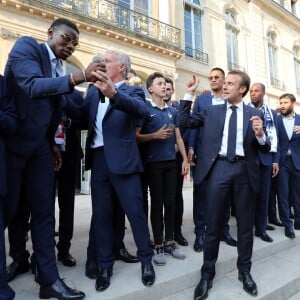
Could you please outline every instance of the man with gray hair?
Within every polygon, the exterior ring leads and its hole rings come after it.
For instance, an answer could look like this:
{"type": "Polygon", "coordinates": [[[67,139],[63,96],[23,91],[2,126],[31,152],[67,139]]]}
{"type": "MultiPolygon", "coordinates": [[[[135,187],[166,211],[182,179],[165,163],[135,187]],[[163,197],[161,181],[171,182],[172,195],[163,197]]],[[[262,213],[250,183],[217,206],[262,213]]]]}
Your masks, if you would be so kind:
{"type": "Polygon", "coordinates": [[[151,260],[153,252],[150,246],[150,236],[147,221],[143,207],[143,199],[139,173],[143,171],[135,136],[136,118],[141,118],[147,113],[144,94],[140,87],[128,86],[125,80],[131,64],[129,56],[117,51],[109,50],[104,55],[103,62],[105,70],[92,73],[98,78],[95,84],[89,89],[86,100],[85,109],[89,114],[88,127],[88,134],[86,144],[86,168],[91,170],[92,215],[94,232],[96,241],[97,263],[99,270],[96,281],[96,290],[103,291],[109,287],[115,258],[113,252],[113,235],[114,201],[116,196],[129,220],[137,247],[137,255],[142,265],[142,281],[144,285],[149,286],[155,282],[155,274],[151,260]]]}

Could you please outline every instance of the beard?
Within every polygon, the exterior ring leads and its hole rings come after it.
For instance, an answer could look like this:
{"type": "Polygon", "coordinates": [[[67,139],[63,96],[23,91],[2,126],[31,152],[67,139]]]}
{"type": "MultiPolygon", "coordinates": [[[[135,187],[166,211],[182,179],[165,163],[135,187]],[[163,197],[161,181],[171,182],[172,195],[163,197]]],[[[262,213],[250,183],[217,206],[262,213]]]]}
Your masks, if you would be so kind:
{"type": "Polygon", "coordinates": [[[281,111],[281,113],[283,116],[287,116],[291,114],[293,112],[293,108],[289,108],[284,112],[281,111]]]}

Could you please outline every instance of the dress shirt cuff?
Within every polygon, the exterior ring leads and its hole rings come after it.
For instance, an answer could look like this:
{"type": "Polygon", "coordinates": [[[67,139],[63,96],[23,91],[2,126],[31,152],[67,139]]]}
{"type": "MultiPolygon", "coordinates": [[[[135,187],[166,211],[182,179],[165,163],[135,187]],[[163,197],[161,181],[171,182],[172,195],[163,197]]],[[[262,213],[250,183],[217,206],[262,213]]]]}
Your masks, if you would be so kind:
{"type": "Polygon", "coordinates": [[[261,137],[257,137],[256,135],[256,138],[260,145],[265,145],[266,143],[266,135],[265,134],[261,137]]]}
{"type": "Polygon", "coordinates": [[[190,101],[192,101],[194,96],[190,94],[187,94],[187,92],[184,96],[183,100],[190,101]]]}

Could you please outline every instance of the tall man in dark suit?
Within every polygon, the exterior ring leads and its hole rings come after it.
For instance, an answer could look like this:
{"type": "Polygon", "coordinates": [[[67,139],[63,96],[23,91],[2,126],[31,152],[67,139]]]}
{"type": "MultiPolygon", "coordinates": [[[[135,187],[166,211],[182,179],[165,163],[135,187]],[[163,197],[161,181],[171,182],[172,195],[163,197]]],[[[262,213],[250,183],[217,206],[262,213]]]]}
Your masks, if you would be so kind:
{"type": "Polygon", "coordinates": [[[277,178],[277,189],[279,212],[280,219],[285,228],[285,235],[289,238],[295,238],[295,234],[293,228],[293,223],[290,214],[290,199],[292,200],[294,211],[294,229],[300,230],[300,184],[299,186],[300,178],[300,115],[295,113],[294,108],[296,101],[295,95],[286,93],[279,98],[279,106],[281,114],[278,119],[279,158],[280,157],[279,163],[280,169],[277,178]]]}
{"type": "MultiPolygon", "coordinates": [[[[259,175],[258,150],[265,151],[270,151],[270,144],[263,130],[262,114],[254,108],[246,106],[243,102],[243,98],[248,92],[250,85],[250,78],[246,73],[239,71],[230,71],[226,77],[223,88],[224,105],[211,106],[202,114],[190,116],[189,112],[191,101],[181,101],[181,124],[190,127],[203,126],[202,142],[200,146],[198,161],[195,174],[196,184],[207,178],[207,225],[204,246],[204,260],[201,272],[201,279],[195,290],[194,299],[205,299],[208,295],[208,291],[212,286],[213,279],[215,275],[215,266],[218,255],[220,237],[224,222],[225,215],[230,204],[230,200],[234,201],[238,230],[238,257],[237,264],[239,272],[239,278],[243,283],[244,290],[252,295],[257,295],[257,287],[250,274],[253,242],[253,231],[255,203],[255,195],[259,190],[259,185],[257,179],[259,175]]],[[[190,99],[198,84],[194,76],[187,84],[185,99],[190,99]]]]}
{"type": "Polygon", "coordinates": [[[14,110],[13,104],[11,99],[8,95],[6,89],[5,81],[4,77],[0,75],[0,166],[1,164],[0,173],[0,300],[10,300],[14,299],[15,293],[9,286],[6,281],[5,275],[6,267],[5,241],[4,234],[4,229],[6,221],[4,212],[5,208],[4,206],[5,202],[4,198],[7,192],[6,185],[6,160],[5,139],[7,135],[13,134],[16,127],[16,116],[14,110]]]}
{"type": "MultiPolygon", "coordinates": [[[[206,221],[206,193],[207,181],[205,180],[198,184],[194,182],[193,191],[193,218],[195,226],[195,230],[194,230],[196,237],[193,247],[196,252],[201,252],[203,249],[203,244],[205,235],[206,221]]],[[[198,114],[206,110],[210,105],[219,105],[224,104],[224,99],[222,98],[223,90],[223,85],[225,77],[225,73],[223,69],[216,67],[210,70],[208,78],[211,89],[211,92],[196,97],[193,109],[193,114],[198,114]]],[[[202,137],[202,128],[195,129],[192,129],[189,138],[189,160],[191,165],[195,165],[197,159],[199,147],[202,137]]],[[[229,232],[230,209],[229,208],[224,220],[224,224],[221,239],[223,241],[228,245],[236,247],[238,242],[234,239],[233,239],[229,232]]],[[[195,171],[195,168],[191,169],[195,171]]]]}
{"type": "MultiPolygon", "coordinates": [[[[56,173],[56,182],[55,187],[57,187],[57,197],[59,208],[59,224],[57,248],[58,252],[57,257],[65,266],[69,266],[71,267],[76,265],[76,260],[70,253],[71,241],[73,236],[74,222],[75,193],[77,168],[78,168],[80,160],[83,156],[80,142],[78,136],[78,130],[81,129],[82,125],[79,119],[68,114],[66,109],[61,122],[63,136],[59,139],[63,139],[63,144],[60,144],[62,159],[62,167],[56,173]]],[[[83,98],[80,92],[76,91],[71,99],[73,105],[79,106],[83,103],[83,98]]]]}
{"type": "Polygon", "coordinates": [[[118,51],[108,50],[104,56],[103,62],[106,70],[92,73],[97,77],[96,83],[89,89],[84,109],[89,114],[88,133],[86,144],[86,168],[91,170],[92,220],[96,242],[97,260],[99,271],[96,281],[96,290],[103,291],[109,287],[115,258],[113,252],[114,229],[113,231],[114,206],[113,195],[117,195],[121,205],[129,220],[138,250],[137,255],[142,265],[142,283],[147,286],[154,284],[155,274],[151,261],[153,252],[150,246],[150,239],[147,221],[143,207],[143,200],[139,173],[143,171],[135,135],[136,119],[144,116],[147,112],[143,92],[141,88],[133,86],[129,86],[124,82],[131,65],[129,56],[118,51]]]}
{"type": "Polygon", "coordinates": [[[264,118],[264,125],[271,143],[271,148],[270,152],[266,153],[259,151],[260,167],[261,174],[260,181],[260,190],[256,200],[255,225],[255,235],[259,237],[266,242],[273,242],[273,240],[266,232],[267,228],[275,229],[275,227],[268,227],[267,221],[268,217],[268,210],[271,187],[271,180],[278,174],[279,168],[277,150],[278,143],[276,125],[276,120],[277,116],[274,110],[271,110],[269,106],[265,102],[264,104],[265,87],[262,83],[254,83],[250,89],[250,93],[251,105],[262,111],[264,118]]]}
{"type": "MultiPolygon", "coordinates": [[[[40,287],[40,298],[77,299],[84,299],[84,293],[70,288],[59,278],[55,256],[54,225],[54,203],[53,199],[54,171],[59,169],[61,164],[61,156],[58,148],[54,143],[54,135],[62,116],[62,109],[66,102],[64,95],[72,93],[75,85],[79,84],[87,80],[94,81],[95,77],[90,73],[99,68],[100,64],[92,63],[84,70],[68,75],[60,76],[62,72],[62,61],[71,56],[78,44],[79,32],[75,24],[65,19],[58,19],[53,22],[48,30],[48,39],[46,43],[39,44],[33,37],[22,37],[16,42],[9,55],[5,70],[8,86],[16,102],[18,121],[16,134],[9,138],[7,143],[8,153],[7,159],[8,167],[8,193],[7,202],[9,206],[9,218],[13,217],[22,195],[28,203],[31,216],[31,232],[34,254],[34,265],[40,287]],[[55,166],[53,162],[53,153],[54,154],[55,166]]],[[[13,272],[18,272],[24,262],[16,262],[13,272]]],[[[18,222],[19,218],[15,217],[13,222],[18,222]]]]}

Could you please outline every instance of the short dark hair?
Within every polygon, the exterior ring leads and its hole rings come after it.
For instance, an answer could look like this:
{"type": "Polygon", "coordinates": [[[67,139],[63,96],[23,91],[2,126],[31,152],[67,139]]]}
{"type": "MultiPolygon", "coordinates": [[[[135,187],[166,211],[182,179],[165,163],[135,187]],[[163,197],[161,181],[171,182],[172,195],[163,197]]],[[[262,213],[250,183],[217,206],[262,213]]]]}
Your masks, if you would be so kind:
{"type": "Polygon", "coordinates": [[[250,82],[251,82],[249,75],[242,71],[238,70],[232,70],[228,72],[228,75],[236,75],[240,76],[242,80],[240,86],[244,86],[246,87],[246,91],[243,93],[242,97],[246,97],[245,96],[249,90],[250,86],[250,82]]]}
{"type": "Polygon", "coordinates": [[[224,77],[225,77],[225,73],[223,69],[219,67],[215,67],[211,69],[210,72],[210,73],[214,71],[218,71],[221,72],[224,77]]]}
{"type": "Polygon", "coordinates": [[[293,94],[289,93],[285,93],[283,94],[279,97],[279,101],[280,100],[284,98],[287,98],[291,100],[292,102],[296,102],[296,98],[293,94]]]}
{"type": "Polygon", "coordinates": [[[165,77],[165,82],[171,84],[173,91],[174,89],[174,83],[172,79],[168,77],[165,77]]]}
{"type": "Polygon", "coordinates": [[[155,73],[150,74],[146,80],[146,84],[147,90],[153,83],[153,81],[157,78],[165,78],[163,74],[159,72],[153,72],[155,73]]]}
{"type": "Polygon", "coordinates": [[[69,20],[64,18],[60,18],[56,19],[51,25],[50,28],[59,27],[57,26],[65,25],[65,26],[69,27],[75,31],[79,34],[79,30],[76,24],[69,20]]]}

